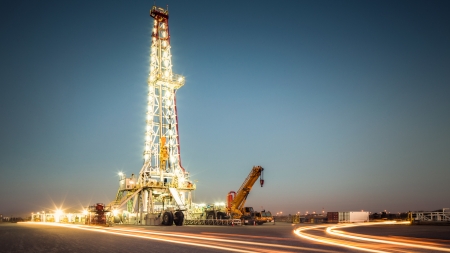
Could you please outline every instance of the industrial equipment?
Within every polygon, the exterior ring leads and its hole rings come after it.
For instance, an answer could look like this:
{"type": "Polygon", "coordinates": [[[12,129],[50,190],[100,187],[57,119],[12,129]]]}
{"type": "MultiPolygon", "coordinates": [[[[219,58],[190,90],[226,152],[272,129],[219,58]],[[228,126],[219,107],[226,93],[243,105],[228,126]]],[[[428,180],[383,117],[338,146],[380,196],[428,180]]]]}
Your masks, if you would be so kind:
{"type": "Polygon", "coordinates": [[[244,224],[252,224],[256,222],[258,224],[263,224],[264,222],[262,218],[260,213],[254,211],[253,207],[244,207],[245,203],[250,192],[254,184],[259,177],[260,179],[260,184],[262,188],[264,183],[263,174],[264,169],[260,166],[254,166],[249,174],[237,192],[230,191],[227,196],[227,214],[229,214],[231,219],[241,219],[244,224]]]}
{"type": "Polygon", "coordinates": [[[256,218],[258,223],[262,223],[273,222],[273,217],[270,211],[266,211],[264,210],[260,212],[257,212],[256,214],[256,218]]]}
{"type": "Polygon", "coordinates": [[[237,192],[230,191],[227,196],[227,204],[222,203],[200,206],[190,211],[191,215],[189,218],[185,220],[185,224],[190,225],[231,225],[252,224],[256,224],[260,225],[273,220],[272,216],[270,212],[258,212],[253,209],[253,207],[246,207],[244,206],[248,196],[254,184],[259,177],[261,188],[264,184],[263,173],[264,169],[260,166],[254,166],[249,174],[237,192]]]}
{"type": "Polygon", "coordinates": [[[153,6],[149,14],[154,20],[151,37],[150,60],[150,69],[148,81],[146,124],[144,146],[144,163],[138,175],[131,174],[130,178],[119,172],[119,188],[115,200],[109,205],[114,215],[113,219],[125,224],[148,225],[164,225],[169,226],[174,224],[178,226],[185,224],[224,224],[229,225],[240,224],[241,220],[247,223],[254,222],[263,223],[262,218],[250,207],[243,207],[255,181],[261,176],[260,183],[262,187],[264,182],[262,175],[263,167],[255,166],[237,193],[230,192],[228,198],[228,205],[212,206],[197,205],[192,202],[192,191],[196,189],[196,185],[190,180],[189,174],[181,165],[180,147],[178,129],[178,119],[176,103],[176,91],[184,85],[185,77],[172,73],[172,60],[168,20],[169,16],[168,10],[159,7],[153,6]],[[119,212],[124,207],[125,211],[119,212]]]}
{"type": "Polygon", "coordinates": [[[102,203],[98,203],[95,205],[89,206],[87,210],[88,212],[88,216],[86,220],[86,224],[93,225],[111,225],[112,223],[107,220],[107,213],[111,211],[102,203]]]}
{"type": "Polygon", "coordinates": [[[431,211],[408,212],[408,219],[411,223],[412,224],[417,224],[438,225],[450,225],[450,208],[441,208],[443,209],[432,211],[431,211]]]}
{"type": "Polygon", "coordinates": [[[192,209],[192,203],[191,192],[197,187],[189,180],[189,173],[182,167],[181,162],[178,129],[178,119],[176,103],[176,91],[185,84],[185,77],[172,73],[172,60],[168,19],[170,14],[166,9],[154,6],[150,11],[150,16],[154,19],[151,36],[150,63],[148,82],[146,122],[144,145],[144,163],[139,174],[128,177],[122,173],[119,174],[119,189],[115,200],[110,205],[113,211],[126,207],[126,211],[116,218],[124,223],[143,225],[182,225],[185,216],[189,216],[188,210],[192,209]]]}

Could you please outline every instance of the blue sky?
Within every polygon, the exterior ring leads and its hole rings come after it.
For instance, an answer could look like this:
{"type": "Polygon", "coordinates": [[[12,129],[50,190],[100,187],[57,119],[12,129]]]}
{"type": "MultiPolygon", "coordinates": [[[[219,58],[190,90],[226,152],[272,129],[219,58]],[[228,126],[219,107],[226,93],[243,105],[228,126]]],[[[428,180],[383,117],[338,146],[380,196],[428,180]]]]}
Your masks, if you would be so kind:
{"type": "MultiPolygon", "coordinates": [[[[197,182],[194,201],[209,203],[225,200],[228,191],[237,190],[254,165],[265,167],[265,186],[255,185],[246,204],[282,213],[361,210],[382,211],[432,210],[450,206],[443,193],[448,191],[450,172],[450,18],[448,1],[158,1],[157,5],[164,7],[168,4],[174,72],[186,76],[186,84],[177,93],[182,164],[197,182]]],[[[1,6],[0,74],[1,78],[0,113],[2,121],[0,128],[0,214],[17,215],[61,206],[76,209],[98,202],[110,203],[118,189],[117,172],[138,173],[143,163],[144,127],[150,38],[152,1],[114,1],[107,3],[87,1],[3,1],[1,6]]]]}

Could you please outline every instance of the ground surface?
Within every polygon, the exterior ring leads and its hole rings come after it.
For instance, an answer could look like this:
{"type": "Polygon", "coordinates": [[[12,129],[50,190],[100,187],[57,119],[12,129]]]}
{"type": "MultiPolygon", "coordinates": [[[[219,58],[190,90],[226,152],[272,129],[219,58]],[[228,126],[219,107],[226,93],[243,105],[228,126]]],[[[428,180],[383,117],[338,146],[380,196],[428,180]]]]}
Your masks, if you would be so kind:
{"type": "MultiPolygon", "coordinates": [[[[359,252],[357,250],[311,241],[300,237],[293,233],[294,228],[311,227],[318,224],[310,225],[306,224],[294,225],[286,223],[266,224],[259,226],[184,226],[180,227],[174,226],[169,227],[161,226],[140,226],[120,225],[108,228],[88,226],[58,226],[46,224],[20,223],[2,223],[0,227],[0,252],[129,252],[228,252],[232,251],[237,252],[359,252]]],[[[394,225],[385,227],[379,226],[346,228],[345,231],[361,234],[368,234],[389,237],[393,236],[436,239],[450,246],[450,226],[441,227],[437,226],[405,226],[394,225]]],[[[316,230],[310,234],[326,234],[322,231],[316,230]]]]}

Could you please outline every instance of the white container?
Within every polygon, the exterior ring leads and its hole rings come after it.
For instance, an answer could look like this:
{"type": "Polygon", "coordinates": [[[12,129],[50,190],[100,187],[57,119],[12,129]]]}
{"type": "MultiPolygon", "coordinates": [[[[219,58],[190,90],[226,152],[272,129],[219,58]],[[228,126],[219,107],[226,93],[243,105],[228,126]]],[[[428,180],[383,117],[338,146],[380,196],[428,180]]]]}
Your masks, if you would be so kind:
{"type": "Polygon", "coordinates": [[[347,223],[364,222],[368,222],[369,220],[369,212],[353,211],[349,211],[351,212],[339,212],[339,223],[347,223]]]}

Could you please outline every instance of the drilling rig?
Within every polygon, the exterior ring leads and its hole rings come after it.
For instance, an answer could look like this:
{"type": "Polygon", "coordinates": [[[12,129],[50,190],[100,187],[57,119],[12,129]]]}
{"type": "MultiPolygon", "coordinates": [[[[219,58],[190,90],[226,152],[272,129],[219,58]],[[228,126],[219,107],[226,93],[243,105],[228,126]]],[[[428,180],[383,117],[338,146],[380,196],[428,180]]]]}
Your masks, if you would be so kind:
{"type": "Polygon", "coordinates": [[[147,105],[144,155],[144,163],[138,175],[133,174],[129,177],[119,172],[119,188],[115,200],[110,205],[114,211],[126,206],[126,210],[119,218],[120,222],[141,225],[182,225],[185,216],[190,214],[187,211],[191,209],[192,201],[191,192],[197,188],[189,179],[189,174],[181,165],[180,149],[178,129],[178,120],[176,102],[176,91],[185,84],[185,77],[172,73],[172,60],[169,27],[169,11],[154,5],[150,11],[150,16],[154,19],[151,37],[150,64],[148,80],[147,105]]]}
{"type": "Polygon", "coordinates": [[[181,164],[180,147],[178,127],[178,118],[176,102],[176,91],[185,84],[185,77],[172,73],[172,60],[169,27],[169,11],[154,5],[150,11],[150,16],[154,19],[151,36],[150,63],[148,82],[146,122],[144,145],[144,162],[139,174],[128,176],[119,172],[119,188],[115,200],[110,203],[108,208],[114,215],[114,221],[120,223],[142,225],[163,225],[170,226],[174,224],[180,226],[184,224],[197,225],[231,225],[259,221],[252,207],[244,207],[247,197],[257,179],[261,176],[260,183],[262,187],[264,182],[262,175],[264,169],[260,166],[254,166],[238,192],[229,192],[227,208],[224,204],[221,208],[210,208],[192,203],[192,191],[196,190],[196,186],[190,179],[189,174],[181,164]],[[122,208],[126,211],[119,212],[122,208]]]}

